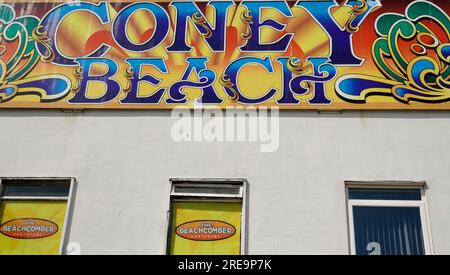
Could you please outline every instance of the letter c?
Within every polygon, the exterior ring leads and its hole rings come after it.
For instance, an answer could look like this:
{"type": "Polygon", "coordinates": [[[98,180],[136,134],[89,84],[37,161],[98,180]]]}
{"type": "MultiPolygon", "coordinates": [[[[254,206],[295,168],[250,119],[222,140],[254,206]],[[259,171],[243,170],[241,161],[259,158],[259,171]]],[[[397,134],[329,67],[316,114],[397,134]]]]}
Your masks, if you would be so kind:
{"type": "MultiPolygon", "coordinates": [[[[56,7],[48,12],[41,20],[40,24],[48,34],[50,47],[55,54],[55,58],[52,63],[64,66],[75,66],[79,65],[75,62],[75,58],[69,58],[62,53],[58,47],[57,42],[58,30],[61,23],[68,15],[78,11],[87,11],[97,16],[102,24],[106,24],[110,22],[107,2],[104,1],[97,4],[86,2],[69,2],[56,7]]],[[[84,57],[100,57],[107,53],[112,46],[102,43],[96,50],[84,57]]],[[[43,45],[37,43],[37,47],[40,54],[43,55],[47,52],[47,48],[43,45]]]]}

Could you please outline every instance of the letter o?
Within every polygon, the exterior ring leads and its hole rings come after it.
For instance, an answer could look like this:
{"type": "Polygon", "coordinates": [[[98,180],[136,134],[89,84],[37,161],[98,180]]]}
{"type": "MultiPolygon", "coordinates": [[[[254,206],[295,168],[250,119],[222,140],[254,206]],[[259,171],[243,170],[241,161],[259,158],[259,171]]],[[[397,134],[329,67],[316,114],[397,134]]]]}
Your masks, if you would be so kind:
{"type": "Polygon", "coordinates": [[[169,27],[170,21],[169,16],[163,8],[155,3],[146,2],[144,3],[138,3],[129,5],[118,13],[114,20],[112,28],[112,33],[114,41],[121,47],[126,50],[137,52],[141,52],[151,50],[157,46],[166,38],[169,31],[169,27]],[[129,20],[133,14],[140,10],[146,10],[152,13],[156,21],[154,32],[151,38],[140,44],[136,44],[131,41],[128,36],[126,30],[129,20]]]}

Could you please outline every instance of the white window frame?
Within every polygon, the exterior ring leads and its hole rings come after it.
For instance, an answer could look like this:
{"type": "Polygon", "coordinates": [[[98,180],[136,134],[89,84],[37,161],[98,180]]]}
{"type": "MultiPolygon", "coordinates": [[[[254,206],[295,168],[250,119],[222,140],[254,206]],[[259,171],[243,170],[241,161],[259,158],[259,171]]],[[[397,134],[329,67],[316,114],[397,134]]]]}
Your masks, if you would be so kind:
{"type": "Polygon", "coordinates": [[[241,232],[240,255],[245,255],[248,253],[247,248],[247,228],[248,194],[248,181],[244,178],[169,178],[170,186],[170,193],[166,220],[165,241],[163,245],[163,253],[167,255],[170,251],[172,214],[171,207],[173,201],[200,201],[204,202],[211,201],[227,202],[228,201],[232,202],[237,201],[242,202],[241,217],[241,232]],[[235,188],[239,185],[239,194],[221,194],[190,192],[188,193],[176,192],[175,187],[177,186],[187,187],[212,188],[235,188]]]}
{"type": "Polygon", "coordinates": [[[75,178],[71,177],[62,178],[34,177],[0,177],[0,201],[15,200],[22,200],[26,201],[30,200],[35,201],[66,201],[66,210],[63,227],[62,229],[61,238],[58,255],[65,255],[68,242],[68,236],[73,212],[75,192],[77,183],[75,178]],[[68,196],[53,197],[51,196],[3,196],[4,183],[3,185],[1,181],[12,180],[20,182],[24,184],[24,185],[35,180],[51,182],[56,181],[66,181],[69,185],[69,191],[68,196]]]}
{"type": "Polygon", "coordinates": [[[350,251],[351,255],[356,255],[356,245],[354,226],[353,207],[356,206],[389,207],[419,207],[424,246],[425,255],[430,255],[434,254],[433,244],[432,240],[430,222],[426,191],[427,193],[427,187],[424,181],[416,182],[392,181],[371,182],[355,181],[345,181],[347,205],[349,232],[350,251]],[[366,189],[396,189],[400,190],[405,189],[420,189],[421,199],[420,201],[405,200],[364,200],[352,199],[348,198],[349,190],[353,188],[366,189]]]}

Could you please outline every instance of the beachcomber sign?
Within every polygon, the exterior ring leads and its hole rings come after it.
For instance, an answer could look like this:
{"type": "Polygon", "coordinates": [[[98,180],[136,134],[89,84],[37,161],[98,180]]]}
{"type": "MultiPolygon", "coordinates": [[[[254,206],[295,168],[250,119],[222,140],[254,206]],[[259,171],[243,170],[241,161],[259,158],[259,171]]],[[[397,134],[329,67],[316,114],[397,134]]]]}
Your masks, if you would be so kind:
{"type": "Polygon", "coordinates": [[[189,240],[200,241],[213,241],[226,239],[232,237],[236,232],[236,228],[232,225],[228,223],[222,221],[216,220],[202,220],[198,221],[193,221],[184,223],[180,225],[176,228],[176,234],[181,237],[189,240]]]}
{"type": "Polygon", "coordinates": [[[58,226],[54,223],[50,221],[41,219],[29,218],[23,218],[21,219],[17,219],[6,222],[0,226],[0,232],[6,236],[14,238],[23,239],[36,239],[48,237],[54,234],[58,231],[58,226]]]}
{"type": "Polygon", "coordinates": [[[0,108],[104,108],[113,109],[164,108],[169,109],[181,105],[191,107],[201,104],[205,106],[278,106],[285,109],[450,109],[450,4],[445,0],[427,1],[351,0],[337,1],[249,1],[111,1],[19,1],[0,1],[0,108]]]}

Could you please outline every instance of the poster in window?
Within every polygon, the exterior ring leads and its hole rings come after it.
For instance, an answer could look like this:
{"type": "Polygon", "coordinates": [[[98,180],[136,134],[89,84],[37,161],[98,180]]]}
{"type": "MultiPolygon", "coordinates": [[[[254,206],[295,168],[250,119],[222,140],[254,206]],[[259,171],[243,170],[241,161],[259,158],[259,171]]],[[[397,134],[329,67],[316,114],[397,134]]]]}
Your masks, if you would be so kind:
{"type": "Polygon", "coordinates": [[[180,255],[239,255],[241,248],[241,220],[242,202],[174,202],[172,205],[173,216],[172,214],[170,253],[180,255]]]}
{"type": "Polygon", "coordinates": [[[5,255],[9,254],[16,255],[55,255],[59,253],[63,227],[65,218],[67,201],[21,201],[9,200],[7,201],[2,201],[0,205],[0,254],[5,255]]]}

